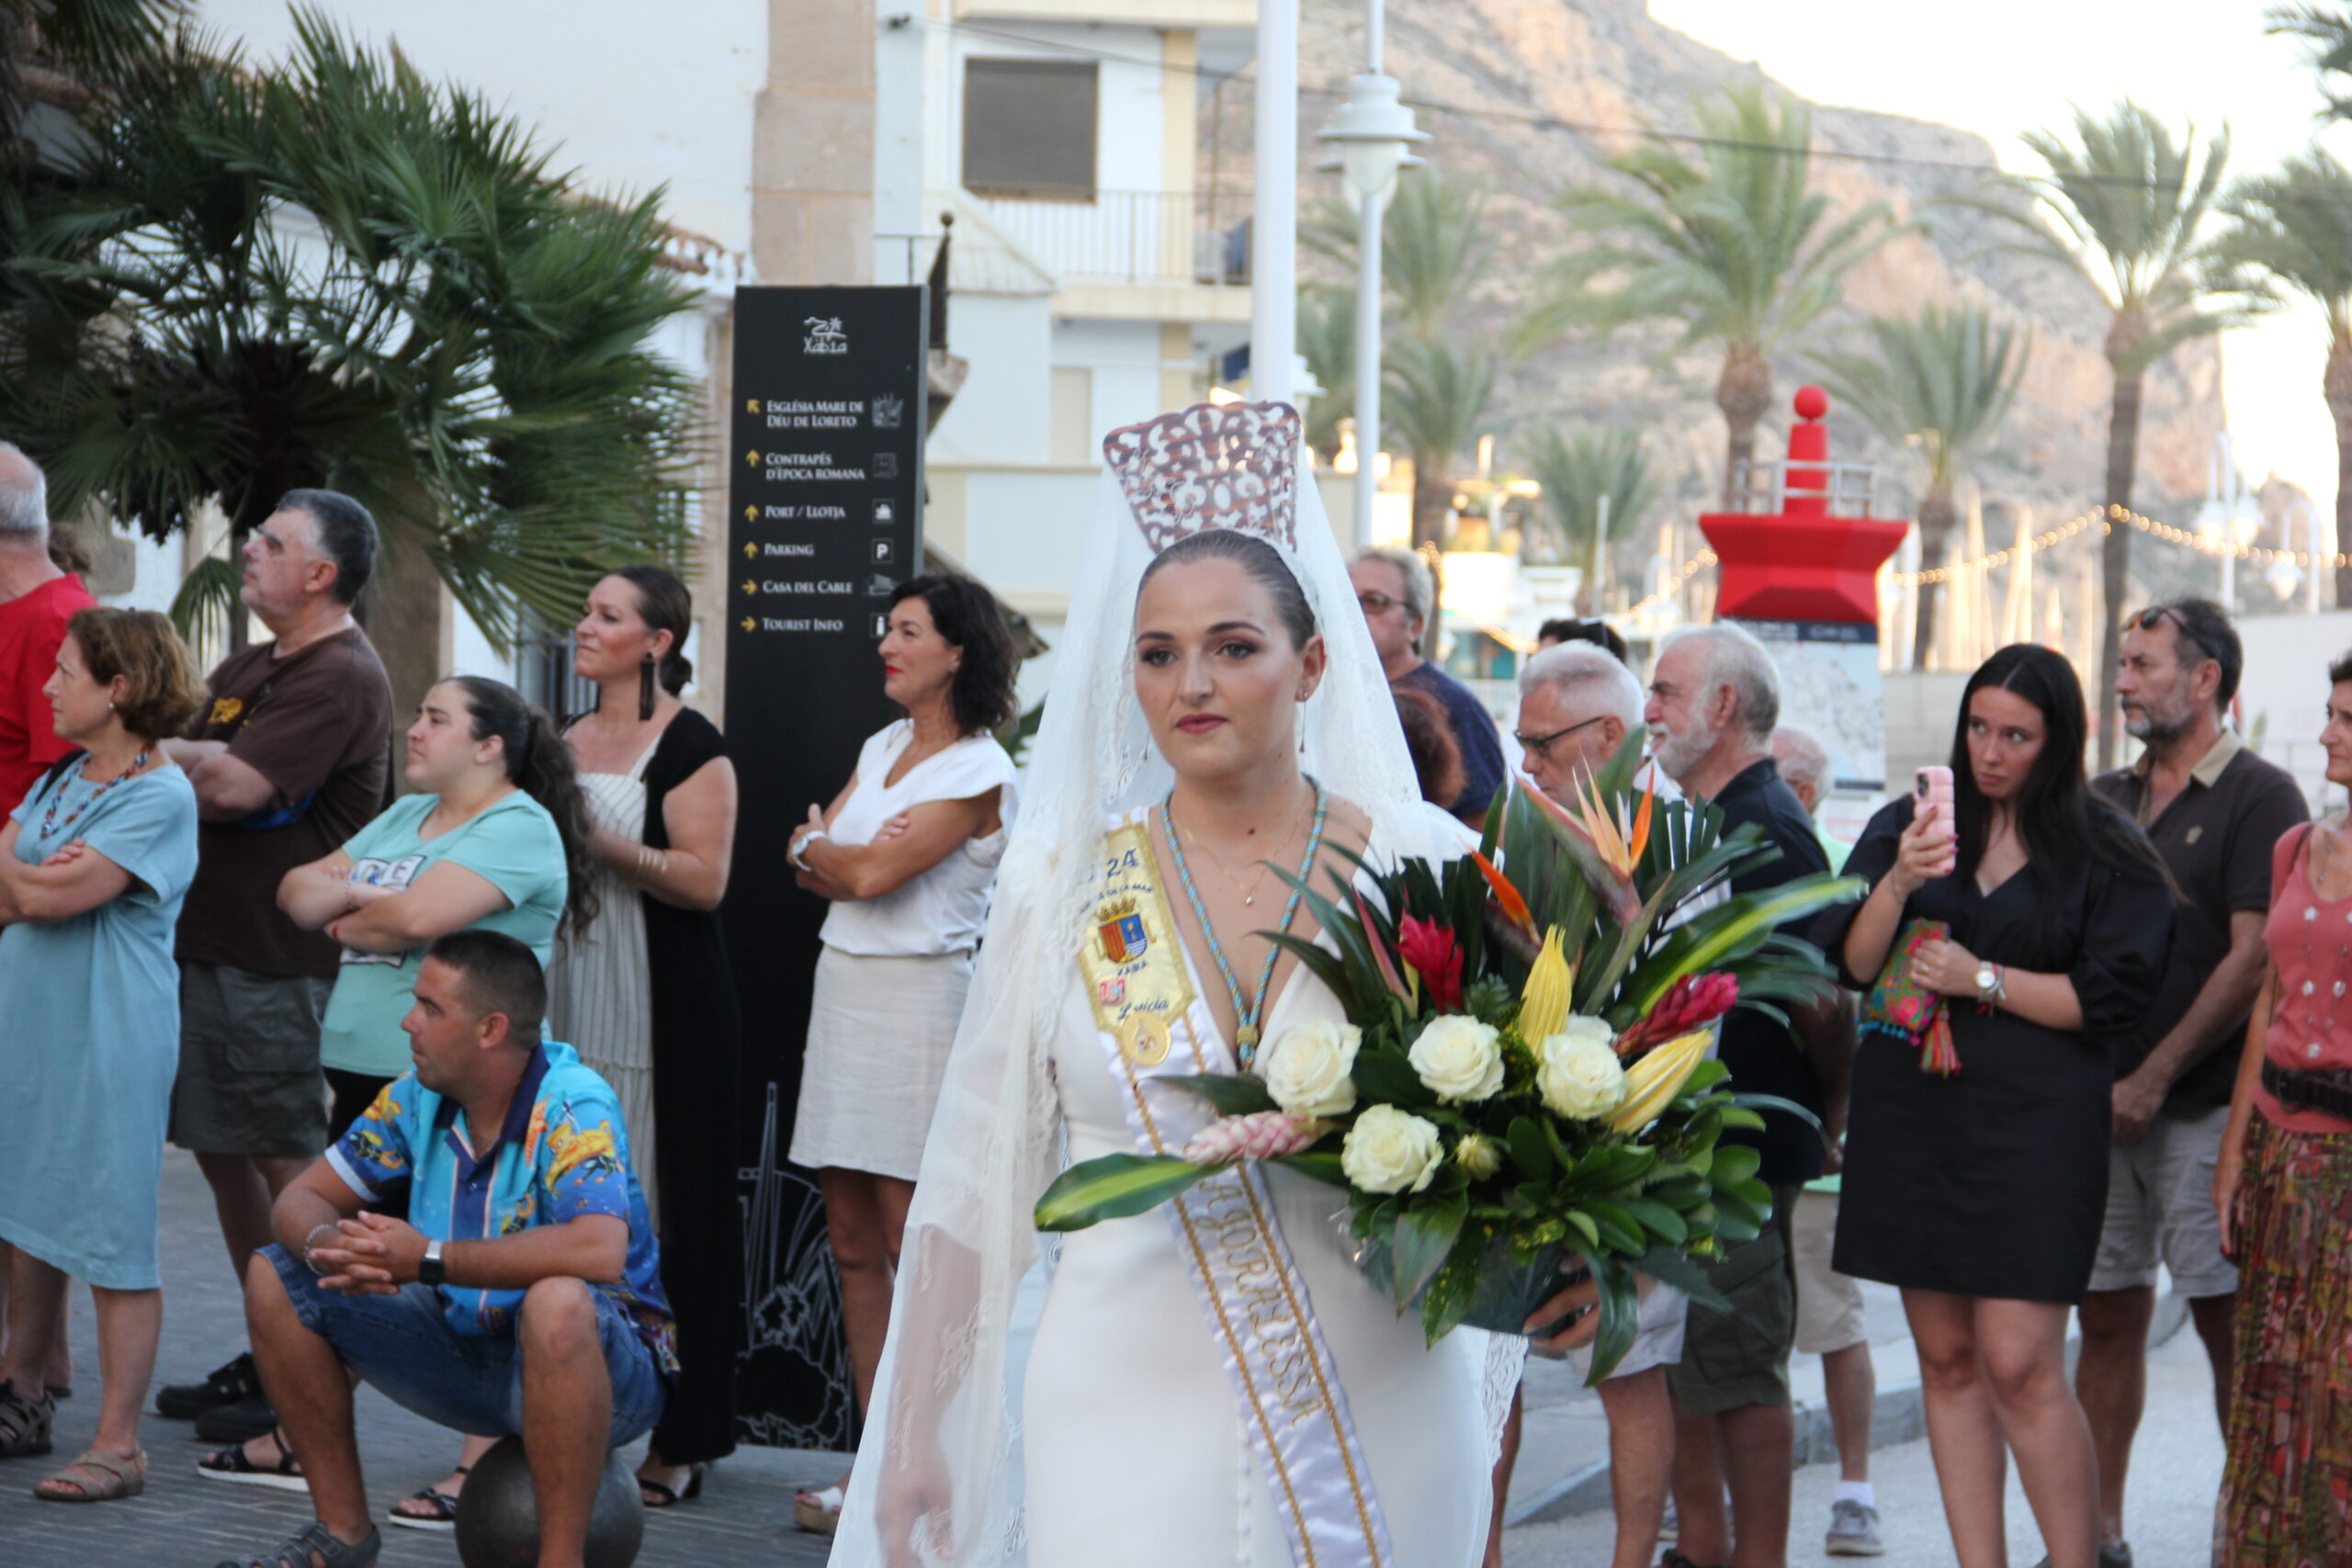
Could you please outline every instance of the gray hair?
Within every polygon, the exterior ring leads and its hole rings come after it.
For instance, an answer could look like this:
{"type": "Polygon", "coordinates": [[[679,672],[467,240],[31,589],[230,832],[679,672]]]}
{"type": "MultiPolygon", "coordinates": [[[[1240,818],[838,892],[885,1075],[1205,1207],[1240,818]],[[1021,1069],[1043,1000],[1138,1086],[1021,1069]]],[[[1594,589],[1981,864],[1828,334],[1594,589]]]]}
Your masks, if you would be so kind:
{"type": "Polygon", "coordinates": [[[49,529],[45,477],[39,465],[14,445],[0,440],[0,536],[46,539],[49,529]]]}
{"type": "Polygon", "coordinates": [[[1779,760],[1781,775],[1793,785],[1802,781],[1820,795],[1830,783],[1830,759],[1821,742],[1808,730],[1799,727],[1784,726],[1772,732],[1770,748],[1779,760]]]}
{"type": "Polygon", "coordinates": [[[1598,645],[1579,641],[1561,644],[1536,654],[1523,666],[1517,683],[1522,697],[1547,686],[1557,694],[1564,705],[1570,701],[1572,693],[1588,693],[1600,704],[1600,713],[1617,716],[1630,732],[1642,728],[1645,696],[1639,679],[1620,660],[1598,645]]]}
{"type": "Polygon", "coordinates": [[[1708,701],[1716,688],[1728,686],[1734,694],[1736,709],[1733,722],[1752,740],[1766,745],[1779,720],[1780,688],[1777,669],[1768,649],[1751,634],[1733,624],[1718,622],[1708,626],[1683,628],[1668,635],[1660,645],[1660,653],[1687,641],[1698,644],[1702,659],[1701,680],[1708,701]]]}
{"type": "Polygon", "coordinates": [[[1357,562],[1380,561],[1395,567],[1404,579],[1404,604],[1408,616],[1427,623],[1432,611],[1433,581],[1427,560],[1414,549],[1399,547],[1371,547],[1359,551],[1354,558],[1357,562]]]}

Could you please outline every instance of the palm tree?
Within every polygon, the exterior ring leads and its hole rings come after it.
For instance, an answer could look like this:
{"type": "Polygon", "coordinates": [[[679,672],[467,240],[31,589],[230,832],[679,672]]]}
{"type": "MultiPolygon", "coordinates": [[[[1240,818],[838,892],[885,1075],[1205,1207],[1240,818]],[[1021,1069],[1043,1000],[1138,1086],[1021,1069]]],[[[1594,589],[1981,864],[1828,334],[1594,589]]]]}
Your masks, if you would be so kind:
{"type": "Polygon", "coordinates": [[[2352,6],[2333,6],[2317,4],[2275,5],[2265,14],[2266,33],[2275,36],[2292,36],[2305,40],[2305,62],[2319,78],[2326,99],[2325,117],[2335,119],[2352,118],[2352,100],[2330,78],[2352,75],[2352,6]]]}
{"type": "Polygon", "coordinates": [[[1876,201],[1833,220],[1829,197],[1809,190],[1810,113],[1806,106],[1744,85],[1692,107],[1700,141],[1695,163],[1664,141],[1647,143],[1608,161],[1636,190],[1584,187],[1563,193],[1557,202],[1589,243],[1548,266],[1537,299],[1515,335],[1521,353],[1532,353],[1580,328],[1605,334],[1623,325],[1652,321],[1680,323],[1675,352],[1702,344],[1719,344],[1724,355],[1714,395],[1727,426],[1724,495],[1730,501],[1753,452],[1755,429],[1771,399],[1770,350],[1836,304],[1846,274],[1905,228],[1876,201]]]}
{"type": "MultiPolygon", "coordinates": [[[[1826,385],[1887,442],[1913,452],[1922,471],[1922,493],[1917,514],[1924,560],[1941,561],[1949,556],[1951,531],[1959,519],[1958,491],[1974,458],[1994,438],[2023,378],[2031,346],[2014,327],[1996,324],[1984,309],[1963,304],[1948,311],[1930,305],[1915,320],[1875,318],[1866,324],[1871,353],[1820,353],[1812,357],[1826,385]]],[[[1923,670],[1933,641],[1939,583],[1920,589],[1913,666],[1923,670]]]]}
{"type": "Polygon", "coordinates": [[[1326,464],[1335,459],[1340,445],[1340,424],[1354,412],[1354,289],[1316,288],[1301,293],[1296,318],[1296,344],[1317,383],[1325,389],[1307,405],[1305,438],[1307,445],[1326,464]]]}
{"type": "MultiPolygon", "coordinates": [[[[429,84],[403,62],[371,56],[311,13],[297,13],[298,47],[286,67],[257,70],[219,46],[184,35],[127,70],[59,179],[1,198],[0,422],[46,467],[61,513],[96,501],[157,540],[178,534],[212,505],[240,532],[259,524],[286,489],[323,484],[358,495],[387,522],[395,553],[420,552],[493,640],[512,638],[526,608],[563,625],[594,579],[611,564],[680,554],[688,534],[680,467],[690,454],[692,384],[643,344],[691,296],[662,263],[666,232],[654,200],[600,202],[577,192],[522,128],[471,94],[429,84]]],[[[183,608],[231,604],[235,582],[223,563],[200,576],[183,608]]]]}
{"type": "MultiPolygon", "coordinates": [[[[1399,181],[1383,217],[1382,234],[1383,310],[1411,336],[1426,339],[1437,333],[1479,279],[1496,249],[1484,226],[1487,194],[1481,181],[1446,178],[1434,167],[1408,173],[1399,181]]],[[[1326,199],[1302,226],[1302,241],[1310,248],[1352,270],[1357,254],[1359,220],[1354,209],[1335,199],[1326,199]]]]}
{"type": "MultiPolygon", "coordinates": [[[[1976,202],[2019,222],[2033,238],[2028,248],[2078,274],[2098,290],[2111,314],[2104,346],[2113,377],[2104,499],[2109,510],[2131,507],[2144,373],[2184,343],[2241,323],[2253,313],[2255,299],[2215,276],[2214,259],[2202,231],[2221,189],[2228,152],[2226,130],[2200,147],[2193,126],[2179,141],[2155,115],[2126,99],[2101,119],[2077,110],[2074,142],[2045,130],[2023,138],[2048,167],[2047,175],[2005,180],[2005,195],[2031,204],[2024,213],[1998,199],[1976,202]],[[2057,232],[2032,220],[2037,212],[2055,221],[2057,232]]],[[[2106,615],[2102,631],[2098,693],[2099,765],[2114,764],[2117,726],[2109,721],[2120,652],[2120,620],[2127,590],[2130,529],[2117,525],[2106,536],[2101,561],[2106,615]]]]}
{"type": "MultiPolygon", "coordinates": [[[[2303,295],[2321,307],[2328,335],[2328,352],[2321,385],[2335,429],[2339,461],[2335,529],[2339,552],[2352,551],[2352,172],[2325,151],[2314,149],[2286,160],[2277,173],[2239,182],[2221,205],[2232,221],[2214,245],[2223,263],[2252,269],[2269,287],[2303,295]]],[[[2352,569],[2339,567],[2335,577],[2337,603],[2352,604],[2352,569]]]]}
{"type": "Polygon", "coordinates": [[[1600,502],[1607,500],[1610,539],[1631,538],[1645,525],[1662,494],[1640,434],[1622,428],[1583,426],[1563,434],[1555,428],[1540,431],[1524,454],[1526,470],[1541,488],[1544,508],[1562,558],[1592,565],[1585,586],[1588,614],[1605,609],[1605,565],[1593,547],[1600,502]]]}
{"type": "Polygon", "coordinates": [[[0,0],[0,153],[14,153],[28,109],[40,105],[77,117],[88,112],[111,81],[164,46],[169,24],[186,13],[188,0],[0,0]]]}
{"type": "Polygon", "coordinates": [[[1453,493],[1453,465],[1478,435],[1493,389],[1495,368],[1491,356],[1476,346],[1459,352],[1444,342],[1407,337],[1390,348],[1385,368],[1384,406],[1388,425],[1413,462],[1413,545],[1441,544],[1453,493]]]}

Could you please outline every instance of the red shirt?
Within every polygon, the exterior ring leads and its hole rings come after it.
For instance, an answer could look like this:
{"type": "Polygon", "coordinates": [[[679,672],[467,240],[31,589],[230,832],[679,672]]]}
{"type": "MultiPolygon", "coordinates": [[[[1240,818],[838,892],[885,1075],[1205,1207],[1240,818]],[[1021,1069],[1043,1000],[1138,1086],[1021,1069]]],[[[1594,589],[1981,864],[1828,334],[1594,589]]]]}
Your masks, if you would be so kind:
{"type": "Polygon", "coordinates": [[[56,656],[72,615],[96,604],[77,575],[65,574],[0,605],[0,815],[13,811],[43,773],[74,748],[54,732],[51,710],[42,690],[54,671],[56,656]]]}

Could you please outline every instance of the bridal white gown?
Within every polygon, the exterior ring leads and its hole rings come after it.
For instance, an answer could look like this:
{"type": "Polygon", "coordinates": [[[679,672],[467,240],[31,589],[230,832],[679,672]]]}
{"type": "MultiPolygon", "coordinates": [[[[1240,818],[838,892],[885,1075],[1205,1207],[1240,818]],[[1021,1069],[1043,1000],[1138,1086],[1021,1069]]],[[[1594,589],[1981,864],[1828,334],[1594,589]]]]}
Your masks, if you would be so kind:
{"type": "MultiPolygon", "coordinates": [[[[1025,1522],[1029,1568],[1285,1568],[1292,1548],[1165,1211],[1101,1224],[1066,1237],[1033,1344],[1025,1383],[1025,1522]]],[[[1401,1315],[1342,1253],[1341,1190],[1270,1166],[1265,1172],[1284,1235],[1306,1282],[1374,1482],[1394,1551],[1385,1568],[1476,1568],[1484,1553],[1491,1492],[1483,1337],[1459,1332],[1427,1348],[1417,1312],[1401,1315]]],[[[1075,964],[1051,1057],[1072,1161],[1136,1151],[1075,964]]],[[[1294,969],[1274,999],[1265,1038],[1314,1017],[1342,1017],[1339,1000],[1309,973],[1294,969]]],[[[1204,1040],[1216,1037],[1206,1005],[1196,998],[1188,1016],[1204,1040]]]]}

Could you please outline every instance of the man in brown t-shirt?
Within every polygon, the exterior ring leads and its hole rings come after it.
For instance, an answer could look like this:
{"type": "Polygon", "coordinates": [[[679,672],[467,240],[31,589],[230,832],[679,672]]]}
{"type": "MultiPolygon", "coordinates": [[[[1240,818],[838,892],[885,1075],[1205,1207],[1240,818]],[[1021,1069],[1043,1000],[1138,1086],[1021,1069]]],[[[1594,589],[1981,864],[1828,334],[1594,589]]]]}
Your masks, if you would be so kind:
{"type": "MultiPolygon", "coordinates": [[[[242,601],[273,632],[273,640],[230,655],[208,677],[209,700],[185,738],[166,746],[194,784],[199,807],[199,866],[178,927],[183,1040],[169,1136],[195,1155],[211,1188],[232,1267],[241,1281],[247,1258],[269,1241],[274,1200],[330,1141],[320,1066],[320,1025],[337,968],[338,949],[324,934],[301,931],[277,908],[277,886],[288,870],[332,852],[381,811],[390,797],[391,695],[383,665],[350,608],[371,571],[379,542],[371,516],[354,500],[327,491],[293,491],[246,543],[242,601]]],[[[233,1442],[267,1431],[274,1420],[248,1355],[241,1355],[200,1382],[161,1389],[155,1404],[163,1416],[198,1419],[201,1436],[233,1442]]]]}

